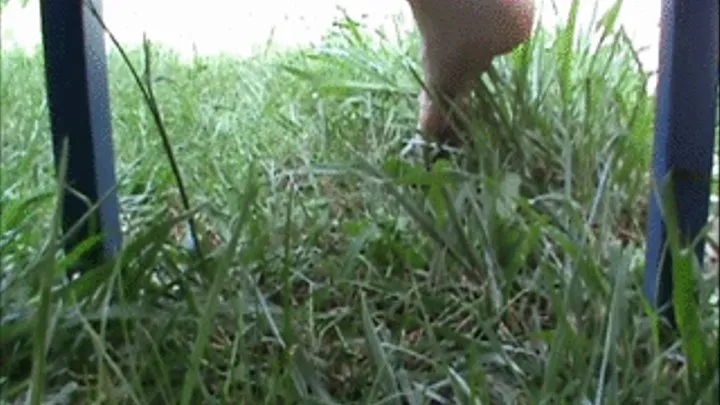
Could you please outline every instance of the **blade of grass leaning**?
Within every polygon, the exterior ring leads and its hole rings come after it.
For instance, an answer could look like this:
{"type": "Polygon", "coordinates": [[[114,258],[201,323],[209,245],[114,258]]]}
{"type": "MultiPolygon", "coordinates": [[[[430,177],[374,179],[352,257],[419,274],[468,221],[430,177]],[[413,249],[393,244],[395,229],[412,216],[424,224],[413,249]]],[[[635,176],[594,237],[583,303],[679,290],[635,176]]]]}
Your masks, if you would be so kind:
{"type": "Polygon", "coordinates": [[[608,368],[614,367],[617,355],[617,342],[622,332],[622,320],[626,312],[626,304],[627,278],[632,258],[628,252],[616,252],[620,257],[615,260],[611,270],[615,281],[606,323],[605,343],[602,354],[602,360],[599,372],[594,402],[595,405],[609,404],[617,404],[619,396],[619,392],[611,392],[605,393],[605,389],[606,377],[608,373],[616,374],[614,370],[608,368]]]}
{"type": "MultiPolygon", "coordinates": [[[[143,54],[145,62],[145,76],[147,80],[144,83],[140,78],[139,74],[127,55],[124,48],[119,42],[111,30],[109,30],[100,14],[94,4],[86,0],[83,2],[88,7],[111,41],[120,54],[122,58],[134,79],[137,87],[140,91],[145,102],[146,107],[150,110],[152,117],[162,141],[165,153],[168,160],[175,179],[182,203],[185,210],[190,210],[191,206],[189,197],[172,146],[169,135],[167,131],[156,99],[152,87],[152,83],[150,70],[151,54],[151,49],[150,42],[144,34],[143,37],[143,54]]],[[[196,230],[194,218],[188,218],[189,229],[192,238],[195,242],[196,247],[195,251],[202,260],[203,255],[202,248],[198,245],[199,239],[196,230]]]]}
{"type": "Polygon", "coordinates": [[[464,403],[476,405],[483,405],[482,401],[473,395],[472,389],[469,385],[467,381],[457,372],[453,368],[449,368],[448,371],[453,388],[457,396],[461,398],[459,401],[460,403],[464,403]]]}
{"type": "Polygon", "coordinates": [[[556,328],[552,332],[552,336],[550,344],[550,351],[546,361],[545,370],[543,374],[543,379],[540,396],[542,403],[552,403],[551,401],[559,390],[560,376],[564,362],[564,356],[566,355],[567,348],[572,340],[572,333],[571,328],[566,318],[565,305],[560,297],[556,295],[553,303],[559,305],[558,312],[558,320],[556,328]]]}
{"type": "Polygon", "coordinates": [[[566,24],[563,28],[558,39],[559,43],[556,56],[559,66],[558,75],[559,85],[561,90],[562,98],[564,102],[564,111],[566,115],[572,101],[572,76],[575,56],[573,52],[577,19],[577,15],[579,10],[580,0],[573,0],[571,4],[566,24]]]}
{"type": "MultiPolygon", "coordinates": [[[[133,386],[127,379],[121,367],[110,354],[105,340],[98,334],[79,310],[76,314],[84,329],[88,334],[93,345],[96,351],[97,357],[96,361],[103,364],[107,364],[107,366],[112,372],[114,378],[118,379],[123,387],[127,388],[124,392],[129,398],[131,403],[137,405],[141,405],[145,403],[137,396],[138,395],[129,388],[133,386]]],[[[108,401],[116,401],[116,397],[109,396],[110,392],[104,392],[97,393],[99,398],[108,401]]],[[[100,380],[100,384],[108,382],[100,380]]]]}
{"type": "Polygon", "coordinates": [[[672,296],[673,308],[682,340],[683,350],[688,360],[688,382],[692,390],[696,390],[697,379],[707,370],[708,350],[701,324],[700,317],[701,313],[697,297],[696,270],[699,266],[694,251],[694,246],[689,246],[681,238],[677,207],[673,192],[674,188],[674,182],[671,174],[660,184],[656,185],[655,189],[661,205],[666,228],[667,239],[672,261],[671,267],[673,283],[673,292],[672,296]]]}
{"type": "Polygon", "coordinates": [[[56,265],[56,252],[61,248],[58,244],[62,232],[61,221],[65,191],[68,162],[68,138],[64,139],[60,161],[58,167],[58,182],[56,193],[55,211],[53,215],[51,231],[40,261],[33,271],[34,275],[39,281],[39,302],[36,310],[35,325],[33,336],[33,347],[31,381],[31,386],[28,395],[28,404],[33,405],[40,405],[44,399],[46,380],[47,352],[50,338],[49,333],[49,328],[51,308],[51,290],[53,282],[54,269],[56,265]]]}
{"type": "Polygon", "coordinates": [[[213,321],[219,305],[220,291],[225,285],[225,281],[230,271],[244,228],[248,223],[258,190],[254,180],[254,168],[252,164],[248,169],[245,177],[248,181],[238,208],[240,212],[232,229],[231,237],[225,249],[224,255],[219,261],[211,287],[208,293],[208,300],[202,312],[202,317],[199,321],[195,340],[189,357],[188,366],[185,376],[180,401],[182,405],[192,405],[194,391],[200,375],[200,366],[203,354],[208,344],[213,321]]]}
{"type": "MultiPolygon", "coordinates": [[[[478,273],[483,268],[481,260],[474,247],[470,242],[466,233],[460,221],[460,216],[455,207],[456,205],[445,186],[438,185],[445,203],[446,212],[450,221],[454,235],[460,246],[461,251],[468,262],[478,273]]],[[[502,293],[500,285],[494,273],[494,266],[487,266],[485,274],[490,282],[491,299],[494,307],[498,311],[502,306],[502,293]]]]}
{"type": "MultiPolygon", "coordinates": [[[[365,293],[361,292],[360,297],[362,325],[366,343],[370,353],[370,356],[377,369],[376,381],[383,385],[387,392],[394,394],[398,391],[398,382],[393,367],[390,363],[382,347],[382,343],[375,329],[370,313],[365,293]]],[[[402,397],[396,397],[390,402],[402,405],[402,397]]]]}

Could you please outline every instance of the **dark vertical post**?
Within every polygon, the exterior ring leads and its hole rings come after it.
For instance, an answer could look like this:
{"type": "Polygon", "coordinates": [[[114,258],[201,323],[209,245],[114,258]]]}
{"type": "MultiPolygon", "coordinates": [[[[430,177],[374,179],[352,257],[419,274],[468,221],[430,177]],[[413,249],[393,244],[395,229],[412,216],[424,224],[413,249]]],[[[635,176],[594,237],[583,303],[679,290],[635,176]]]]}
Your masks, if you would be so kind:
{"type": "MultiPolygon", "coordinates": [[[[40,4],[45,62],[47,91],[55,164],[58,169],[64,142],[68,141],[68,156],[67,185],[85,197],[86,201],[66,189],[64,196],[63,229],[66,233],[85,215],[94,204],[101,203],[89,222],[97,224],[92,227],[86,221],[76,234],[71,235],[65,249],[69,251],[89,237],[100,233],[103,238],[101,244],[87,254],[81,262],[92,267],[115,253],[121,245],[121,234],[115,176],[106,60],[103,29],[84,0],[41,0],[40,4]]],[[[101,11],[101,0],[93,0],[96,10],[101,11]]]]}
{"type": "MultiPolygon", "coordinates": [[[[683,241],[692,241],[707,223],[711,182],[719,67],[718,20],[719,7],[718,0],[663,0],[658,84],[656,128],[653,161],[653,175],[657,185],[663,186],[662,180],[670,173],[674,186],[672,193],[676,202],[679,227],[683,241]]],[[[647,242],[647,265],[644,283],[644,289],[652,304],[673,324],[671,260],[665,246],[667,231],[656,196],[651,194],[647,242]]],[[[704,243],[699,243],[695,252],[702,261],[704,253],[704,243]]]]}

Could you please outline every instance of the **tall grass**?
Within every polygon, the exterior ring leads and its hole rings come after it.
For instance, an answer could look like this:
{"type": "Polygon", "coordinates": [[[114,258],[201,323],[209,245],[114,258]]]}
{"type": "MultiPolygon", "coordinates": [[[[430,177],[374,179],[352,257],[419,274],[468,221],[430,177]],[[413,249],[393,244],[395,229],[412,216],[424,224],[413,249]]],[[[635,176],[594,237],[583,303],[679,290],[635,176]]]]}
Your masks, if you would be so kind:
{"type": "MultiPolygon", "coordinates": [[[[538,31],[531,42],[496,63],[478,87],[470,120],[477,146],[468,152],[475,164],[441,162],[431,172],[398,156],[404,141],[413,135],[416,109],[418,37],[396,38],[369,32],[351,19],[341,21],[318,47],[260,54],[245,60],[198,57],[189,65],[168,49],[152,48],[152,85],[193,209],[184,211],[154,120],[126,65],[116,52],[108,59],[125,244],[117,259],[69,284],[62,279],[74,256],[58,253],[55,221],[57,184],[51,159],[41,55],[2,51],[1,122],[2,135],[2,257],[1,387],[5,402],[143,404],[239,403],[256,404],[447,404],[709,404],[718,402],[717,355],[699,375],[689,375],[678,335],[659,326],[641,293],[648,169],[654,109],[633,49],[609,13],[598,26],[604,41],[595,44],[572,25],[538,31]],[[203,261],[186,250],[186,219],[194,214],[198,222],[203,261]]],[[[717,354],[717,312],[709,297],[716,292],[717,275],[700,289],[700,339],[717,354]]],[[[128,51],[132,62],[141,72],[147,57],[140,48],[128,51]]]]}

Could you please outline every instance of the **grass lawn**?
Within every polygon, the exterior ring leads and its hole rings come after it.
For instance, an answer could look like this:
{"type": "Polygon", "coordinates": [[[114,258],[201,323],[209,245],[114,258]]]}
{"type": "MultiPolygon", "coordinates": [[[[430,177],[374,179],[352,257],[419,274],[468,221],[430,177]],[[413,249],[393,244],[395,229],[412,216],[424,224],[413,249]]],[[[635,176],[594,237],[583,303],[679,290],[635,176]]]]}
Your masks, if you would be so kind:
{"type": "Polygon", "coordinates": [[[641,292],[654,104],[632,47],[606,18],[607,35],[599,46],[569,27],[539,31],[532,42],[496,62],[477,89],[471,121],[477,146],[468,152],[476,163],[440,163],[429,174],[420,163],[399,156],[415,127],[419,39],[377,35],[348,20],[340,22],[319,47],[263,53],[244,60],[216,57],[185,63],[169,50],[151,47],[149,60],[140,48],[126,51],[142,78],[150,60],[149,80],[197,221],[200,244],[196,254],[186,250],[185,208],[157,125],[127,65],[115,50],[109,58],[112,112],[125,244],[117,260],[70,283],[63,281],[77,254],[60,254],[57,226],[56,182],[51,153],[42,54],[3,50],[0,95],[2,146],[0,265],[3,269],[0,350],[2,404],[714,404],[718,402],[718,351],[717,272],[690,271],[685,281],[697,286],[700,305],[685,304],[685,327],[676,333],[657,321],[641,292]]]}

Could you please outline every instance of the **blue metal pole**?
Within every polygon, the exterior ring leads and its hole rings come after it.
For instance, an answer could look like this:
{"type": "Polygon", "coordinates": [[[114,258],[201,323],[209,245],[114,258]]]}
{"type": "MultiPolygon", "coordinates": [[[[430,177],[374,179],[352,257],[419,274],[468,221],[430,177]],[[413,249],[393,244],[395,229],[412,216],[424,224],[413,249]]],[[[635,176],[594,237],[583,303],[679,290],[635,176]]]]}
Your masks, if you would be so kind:
{"type": "MultiPolygon", "coordinates": [[[[656,184],[662,186],[662,180],[671,175],[674,186],[672,192],[677,208],[678,222],[682,240],[688,242],[693,240],[707,223],[709,206],[717,100],[719,46],[718,41],[719,0],[663,0],[655,135],[653,159],[653,174],[656,184]]],[[[647,232],[647,265],[644,282],[644,290],[653,305],[674,325],[675,320],[671,302],[673,282],[671,268],[672,264],[666,248],[667,231],[657,199],[653,192],[650,197],[649,222],[647,232]]],[[[704,255],[704,243],[699,243],[695,249],[701,263],[704,255]]]]}
{"type": "MultiPolygon", "coordinates": [[[[92,205],[101,202],[92,219],[98,225],[92,228],[87,221],[74,235],[68,235],[68,243],[65,247],[66,251],[70,251],[87,238],[100,233],[103,241],[96,248],[89,251],[81,261],[83,267],[96,265],[116,253],[122,242],[117,195],[114,191],[116,184],[106,61],[103,30],[84,0],[41,0],[40,4],[45,62],[47,94],[52,134],[52,139],[56,170],[60,162],[64,141],[68,142],[68,164],[65,183],[89,200],[84,201],[66,188],[64,195],[63,229],[66,233],[88,212],[92,205]]],[[[93,3],[99,12],[102,4],[99,0],[93,3]]]]}

